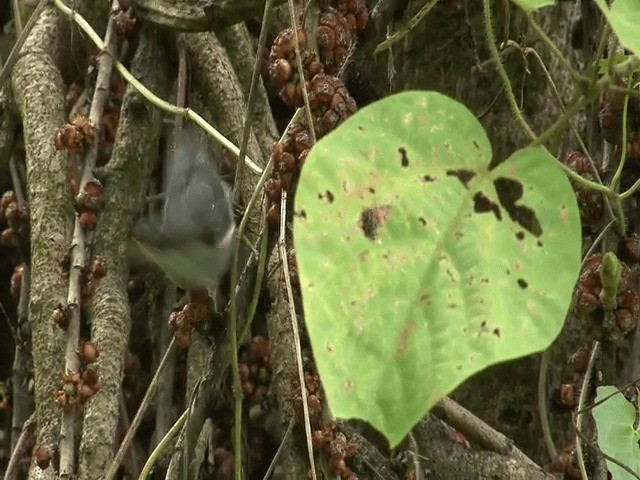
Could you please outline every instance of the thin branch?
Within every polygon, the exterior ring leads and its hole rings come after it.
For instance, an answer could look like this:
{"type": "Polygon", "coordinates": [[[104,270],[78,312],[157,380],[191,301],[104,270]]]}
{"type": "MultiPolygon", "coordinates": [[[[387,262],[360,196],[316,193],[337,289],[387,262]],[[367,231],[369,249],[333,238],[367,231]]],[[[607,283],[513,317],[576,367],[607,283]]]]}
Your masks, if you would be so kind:
{"type": "Polygon", "coordinates": [[[305,383],[298,323],[290,277],[286,247],[286,215],[287,191],[283,189],[281,196],[280,221],[279,248],[288,300],[290,317],[291,319],[298,374],[302,401],[305,433],[310,465],[311,479],[317,480],[314,457],[307,395],[307,389],[305,383]]]}
{"type": "MultiPolygon", "coordinates": [[[[584,374],[578,407],[578,412],[582,412],[588,394],[591,377],[593,370],[600,348],[600,343],[596,341],[593,345],[587,368],[584,374]]],[[[582,442],[581,438],[582,428],[582,419],[583,413],[578,413],[576,416],[576,436],[575,440],[576,444],[576,454],[581,475],[583,480],[588,480],[582,449],[582,442]]]]}
{"type": "Polygon", "coordinates": [[[414,29],[417,24],[426,16],[433,7],[437,4],[438,0],[432,0],[426,3],[422,7],[409,21],[405,26],[400,27],[400,29],[377,45],[374,51],[374,55],[378,54],[388,49],[390,49],[393,44],[401,40],[414,29]]]}
{"type": "Polygon", "coordinates": [[[262,480],[268,480],[270,476],[273,472],[281,455],[284,450],[284,447],[293,428],[295,421],[291,419],[284,434],[279,446],[262,480]]]}
{"type": "Polygon", "coordinates": [[[29,447],[29,443],[33,438],[37,425],[37,420],[35,412],[33,412],[24,424],[20,435],[10,458],[4,474],[4,480],[18,480],[18,476],[20,463],[29,447]]]}
{"type": "Polygon", "coordinates": [[[163,357],[150,383],[133,420],[130,427],[121,443],[115,456],[105,475],[105,480],[112,480],[114,479],[127,451],[140,424],[148,408],[151,406],[155,393],[160,382],[160,378],[164,371],[172,352],[176,347],[176,343],[175,338],[173,338],[163,357]]]}
{"type": "Polygon", "coordinates": [[[306,117],[308,124],[308,128],[311,138],[311,145],[315,144],[317,140],[315,132],[311,108],[309,102],[308,93],[302,61],[299,38],[298,39],[295,8],[292,0],[288,0],[288,4],[290,19],[290,25],[293,32],[294,44],[299,80],[301,84],[306,117]]]}
{"type": "Polygon", "coordinates": [[[260,34],[255,58],[247,104],[246,115],[238,158],[238,164],[233,187],[234,197],[240,186],[242,179],[244,168],[244,164],[243,160],[246,154],[251,130],[251,121],[257,96],[260,77],[261,65],[265,49],[267,38],[268,28],[271,22],[272,14],[272,8],[274,0],[266,0],[263,15],[260,34]]]}
{"type": "Polygon", "coordinates": [[[152,451],[139,476],[139,480],[145,480],[149,477],[156,462],[165,449],[169,446],[174,437],[179,433],[186,421],[189,411],[187,408],[180,417],[176,421],[169,431],[164,436],[153,451],[152,451]]]}
{"type": "Polygon", "coordinates": [[[36,23],[40,15],[49,2],[49,0],[40,0],[40,1],[31,15],[26,25],[20,34],[0,72],[0,86],[1,88],[9,75],[13,67],[19,56],[20,50],[36,23]]]}

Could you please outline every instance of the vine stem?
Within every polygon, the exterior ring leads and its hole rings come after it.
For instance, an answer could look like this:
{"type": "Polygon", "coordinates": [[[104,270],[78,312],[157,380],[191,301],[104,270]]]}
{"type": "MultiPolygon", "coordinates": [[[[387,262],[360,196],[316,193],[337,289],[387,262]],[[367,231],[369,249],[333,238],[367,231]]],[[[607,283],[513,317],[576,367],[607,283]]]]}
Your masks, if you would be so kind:
{"type": "Polygon", "coordinates": [[[162,453],[170,444],[172,440],[179,432],[186,421],[189,413],[189,409],[186,409],[170,429],[159,442],[150,455],[141,472],[138,480],[146,480],[149,476],[155,463],[162,453]]]}
{"type": "Polygon", "coordinates": [[[491,7],[490,0],[483,0],[483,12],[485,31],[489,50],[495,67],[505,87],[505,93],[512,111],[523,128],[532,140],[536,140],[537,136],[528,124],[519,108],[511,86],[510,80],[500,60],[500,56],[495,43],[495,38],[491,18],[491,7]]]}

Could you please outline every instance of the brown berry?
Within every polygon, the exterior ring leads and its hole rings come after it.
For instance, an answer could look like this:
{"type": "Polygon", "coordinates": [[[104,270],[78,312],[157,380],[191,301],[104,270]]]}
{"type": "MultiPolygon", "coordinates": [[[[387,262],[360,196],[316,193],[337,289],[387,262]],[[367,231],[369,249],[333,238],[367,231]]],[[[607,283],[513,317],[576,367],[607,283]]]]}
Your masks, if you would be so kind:
{"type": "Polygon", "coordinates": [[[85,211],[80,214],[79,218],[79,222],[82,229],[86,231],[93,231],[97,224],[97,216],[95,212],[91,211],[85,211]]]}

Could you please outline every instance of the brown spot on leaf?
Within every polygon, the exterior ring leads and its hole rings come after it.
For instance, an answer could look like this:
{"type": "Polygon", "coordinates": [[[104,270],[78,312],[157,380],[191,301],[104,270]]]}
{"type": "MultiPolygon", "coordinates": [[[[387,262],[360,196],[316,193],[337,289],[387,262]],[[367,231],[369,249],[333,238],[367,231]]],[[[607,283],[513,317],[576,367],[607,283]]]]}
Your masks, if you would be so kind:
{"type": "Polygon", "coordinates": [[[419,217],[419,219],[418,219],[422,226],[426,226],[427,222],[426,221],[423,217],[419,217]]]}
{"type": "Polygon", "coordinates": [[[405,355],[409,347],[409,343],[411,339],[411,337],[417,326],[415,320],[409,320],[403,327],[398,340],[396,347],[396,351],[394,356],[396,359],[401,358],[405,355]]]}
{"type": "Polygon", "coordinates": [[[376,206],[363,209],[360,217],[359,226],[367,238],[374,241],[378,236],[378,232],[381,225],[383,225],[391,211],[391,206],[387,205],[383,206],[376,206]]]}
{"type": "Polygon", "coordinates": [[[500,338],[500,332],[499,328],[495,328],[493,331],[493,333],[496,337],[500,338]]]}
{"type": "Polygon", "coordinates": [[[526,206],[515,204],[522,198],[523,192],[523,186],[521,182],[510,178],[500,177],[493,182],[497,192],[499,201],[502,206],[508,213],[512,221],[513,221],[537,237],[542,235],[542,228],[534,210],[526,206]]]}
{"type": "Polygon", "coordinates": [[[502,220],[501,211],[499,207],[496,203],[492,201],[481,192],[477,192],[473,197],[474,205],[474,212],[478,213],[493,212],[497,220],[502,220]]]}
{"type": "Polygon", "coordinates": [[[465,188],[469,188],[468,184],[473,178],[476,174],[472,170],[458,169],[451,169],[446,171],[446,175],[456,177],[462,183],[465,188]]]}
{"type": "Polygon", "coordinates": [[[398,150],[401,156],[401,166],[405,168],[409,166],[409,160],[408,158],[406,149],[403,147],[399,147],[398,150]]]}
{"type": "Polygon", "coordinates": [[[422,177],[422,180],[425,182],[433,182],[437,179],[436,178],[432,176],[427,174],[422,177]]]}
{"type": "Polygon", "coordinates": [[[322,200],[322,199],[326,198],[327,199],[329,203],[333,203],[333,202],[335,198],[334,194],[331,191],[327,190],[324,192],[322,192],[318,194],[318,198],[322,200]]]}
{"type": "Polygon", "coordinates": [[[344,388],[345,392],[350,392],[353,388],[353,383],[351,380],[347,379],[344,384],[344,388]]]}
{"type": "Polygon", "coordinates": [[[307,215],[305,210],[301,210],[299,211],[295,211],[294,214],[296,216],[305,219],[307,218],[307,215]]]}

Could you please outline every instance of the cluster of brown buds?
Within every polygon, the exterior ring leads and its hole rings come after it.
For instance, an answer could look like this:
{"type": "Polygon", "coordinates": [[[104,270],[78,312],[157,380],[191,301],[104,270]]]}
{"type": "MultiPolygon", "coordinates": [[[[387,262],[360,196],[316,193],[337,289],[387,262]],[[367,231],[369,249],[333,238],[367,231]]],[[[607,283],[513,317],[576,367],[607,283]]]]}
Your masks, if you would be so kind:
{"type": "Polygon", "coordinates": [[[208,308],[205,304],[198,302],[192,302],[187,304],[179,311],[171,313],[169,320],[169,328],[178,343],[183,349],[190,345],[192,333],[197,324],[205,321],[209,316],[208,308]]]}
{"type": "Polygon", "coordinates": [[[603,254],[595,254],[586,259],[576,289],[576,311],[581,316],[586,328],[586,332],[593,338],[599,340],[609,340],[622,338],[629,333],[634,330],[640,317],[640,294],[634,286],[629,267],[620,261],[620,282],[617,290],[616,307],[609,313],[603,304],[603,287],[601,277],[603,254]]]}
{"type": "Polygon", "coordinates": [[[136,16],[131,0],[120,0],[118,3],[118,9],[114,17],[114,28],[116,33],[120,39],[124,39],[129,38],[137,33],[141,27],[141,23],[136,16]]]}
{"type": "MultiPolygon", "coordinates": [[[[566,370],[571,376],[570,380],[563,383],[558,386],[552,391],[551,398],[551,403],[555,410],[559,412],[565,412],[572,411],[577,408],[585,373],[587,369],[591,353],[591,346],[583,346],[571,355],[567,361],[567,365],[566,370]]],[[[594,381],[590,387],[588,399],[592,400],[595,394],[596,381],[599,376],[596,372],[590,376],[594,381]]]]}
{"type": "MultiPolygon", "coordinates": [[[[281,195],[283,190],[287,191],[293,196],[298,176],[312,145],[311,137],[306,124],[302,123],[294,123],[289,129],[284,139],[274,145],[273,153],[274,167],[272,177],[265,185],[265,193],[269,202],[267,217],[269,224],[274,227],[278,225],[280,220],[279,208],[281,195]]],[[[356,111],[356,103],[347,91],[342,81],[336,77],[327,75],[321,73],[314,76],[308,84],[308,95],[316,136],[320,138],[335,128],[343,121],[356,111]]]]}
{"type": "MultiPolygon", "coordinates": [[[[315,30],[315,42],[310,42],[302,22],[296,29],[290,28],[282,30],[275,39],[270,49],[266,71],[270,84],[276,87],[279,95],[285,103],[295,107],[304,106],[302,76],[298,70],[295,49],[295,41],[297,37],[301,58],[301,62],[315,136],[318,140],[356,111],[356,104],[343,83],[336,75],[346,60],[349,49],[356,39],[357,34],[365,28],[368,20],[368,10],[363,0],[323,0],[318,2],[320,13],[315,30]],[[319,60],[316,56],[312,47],[317,47],[319,60]]],[[[289,198],[293,197],[298,176],[313,142],[306,123],[296,123],[290,127],[283,141],[276,144],[273,150],[274,168],[272,178],[265,184],[265,193],[269,202],[267,217],[269,224],[274,227],[280,223],[280,199],[283,190],[290,193],[289,198]]]]}
{"type": "Polygon", "coordinates": [[[315,57],[307,42],[307,36],[305,30],[301,27],[297,27],[295,34],[293,28],[287,28],[281,31],[275,39],[269,53],[268,67],[267,72],[270,83],[278,89],[278,93],[284,102],[295,107],[303,106],[302,84],[295,53],[295,35],[297,35],[298,43],[300,49],[304,78],[308,79],[323,71],[323,66],[315,57]]]}
{"type": "MultiPolygon", "coordinates": [[[[582,226],[587,226],[594,227],[600,224],[604,215],[604,199],[602,194],[593,190],[584,187],[571,180],[578,204],[582,226]]],[[[569,168],[584,178],[591,181],[597,181],[597,176],[594,166],[582,152],[578,151],[573,151],[566,156],[563,163],[569,168]]]]}
{"type": "Polygon", "coordinates": [[[76,195],[75,200],[76,210],[79,216],[79,222],[82,228],[86,231],[91,231],[95,229],[99,214],[104,207],[104,187],[97,179],[93,178],[86,183],[80,192],[76,195]]]}
{"type": "Polygon", "coordinates": [[[57,150],[75,150],[90,144],[93,139],[93,126],[90,121],[86,116],[77,114],[71,122],[64,125],[57,130],[54,136],[54,145],[57,150]]]}
{"type": "Polygon", "coordinates": [[[328,457],[330,469],[343,480],[356,480],[357,476],[346,464],[345,459],[354,456],[357,451],[357,447],[354,443],[348,442],[346,436],[336,428],[335,423],[331,422],[316,430],[313,433],[312,439],[314,447],[321,451],[328,457]]]}
{"type": "Polygon", "coordinates": [[[98,374],[91,364],[96,361],[99,356],[99,352],[95,344],[89,341],[82,341],[79,346],[77,353],[81,362],[81,368],[80,372],[68,372],[62,374],[62,380],[63,384],[61,388],[53,393],[53,398],[56,404],[62,408],[65,413],[76,411],[98,392],[99,388],[98,374]]]}
{"type": "Polygon", "coordinates": [[[269,387],[272,374],[272,370],[270,356],[271,348],[269,340],[261,336],[254,336],[250,341],[248,345],[248,349],[243,349],[240,355],[239,362],[239,372],[243,394],[248,401],[250,405],[261,403],[269,387]]]}
{"type": "Polygon", "coordinates": [[[29,210],[27,205],[19,205],[14,191],[6,191],[0,199],[0,224],[6,224],[7,228],[3,229],[0,235],[0,243],[7,246],[14,247],[18,247],[23,239],[28,239],[29,219],[29,210]]]}

